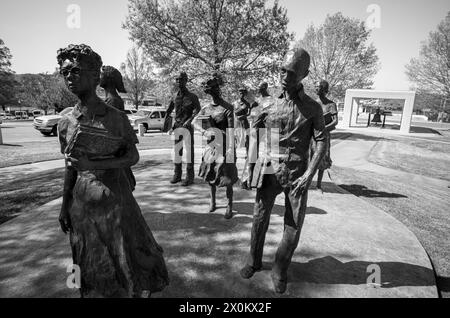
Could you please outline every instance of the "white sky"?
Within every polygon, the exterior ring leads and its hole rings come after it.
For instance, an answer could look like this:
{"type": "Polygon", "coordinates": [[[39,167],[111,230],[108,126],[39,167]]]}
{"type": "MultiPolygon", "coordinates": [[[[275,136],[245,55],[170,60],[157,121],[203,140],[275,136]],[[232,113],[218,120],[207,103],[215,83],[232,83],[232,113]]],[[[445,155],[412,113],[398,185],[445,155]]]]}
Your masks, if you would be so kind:
{"type": "MultiPolygon", "coordinates": [[[[127,14],[127,0],[5,0],[0,2],[0,36],[13,53],[12,68],[17,73],[53,72],[56,66],[56,50],[71,43],[86,43],[102,56],[104,63],[117,67],[124,61],[128,50],[132,45],[126,30],[121,28],[127,14]],[[77,4],[81,10],[81,29],[72,29],[67,26],[68,14],[67,9],[70,4],[77,4]]],[[[290,19],[289,29],[296,33],[297,38],[302,37],[308,25],[312,23],[317,25],[323,22],[327,14],[333,14],[340,11],[345,15],[365,20],[368,18],[367,7],[371,4],[377,4],[381,9],[381,28],[374,30],[372,36],[381,64],[381,69],[376,78],[375,89],[407,90],[410,86],[404,73],[404,67],[412,57],[418,56],[420,44],[445,16],[450,9],[450,0],[326,0],[318,1],[280,0],[281,4],[287,8],[290,19]]]]}

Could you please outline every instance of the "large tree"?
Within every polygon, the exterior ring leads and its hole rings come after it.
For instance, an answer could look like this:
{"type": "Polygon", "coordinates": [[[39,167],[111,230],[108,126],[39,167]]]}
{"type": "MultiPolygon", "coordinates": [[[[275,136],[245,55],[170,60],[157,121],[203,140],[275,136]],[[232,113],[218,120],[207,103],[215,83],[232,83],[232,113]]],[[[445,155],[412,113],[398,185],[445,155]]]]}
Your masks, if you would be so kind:
{"type": "Polygon", "coordinates": [[[0,104],[4,111],[6,104],[14,102],[15,90],[17,83],[15,80],[14,75],[11,69],[11,62],[12,56],[8,47],[7,47],[2,39],[0,39],[0,104]]]}
{"type": "Polygon", "coordinates": [[[263,80],[274,82],[276,73],[293,37],[287,30],[288,19],[285,9],[279,5],[277,0],[269,8],[266,0],[168,0],[164,1],[148,0],[129,0],[129,13],[124,27],[129,30],[132,39],[145,49],[146,53],[161,67],[165,75],[172,75],[182,70],[188,72],[191,79],[197,85],[214,72],[221,73],[233,89],[242,84],[254,85],[263,80]]]}
{"type": "Polygon", "coordinates": [[[126,88],[128,97],[131,99],[136,109],[140,106],[146,94],[149,90],[152,84],[151,78],[152,72],[152,67],[150,62],[138,47],[134,46],[128,51],[126,62],[121,64],[121,71],[123,76],[125,88],[126,88]]]}
{"type": "Polygon", "coordinates": [[[413,58],[406,67],[406,73],[410,81],[415,84],[417,89],[428,92],[432,94],[438,94],[445,98],[450,98],[450,11],[444,20],[438,26],[436,31],[430,33],[427,41],[423,42],[420,50],[420,54],[418,58],[413,58]]]}
{"type": "Polygon", "coordinates": [[[378,70],[378,59],[374,45],[369,42],[370,32],[363,21],[357,19],[346,17],[341,13],[327,16],[324,23],[318,26],[310,25],[307,29],[304,36],[297,44],[307,50],[311,56],[311,62],[310,75],[307,81],[307,86],[311,89],[314,84],[321,80],[327,80],[330,85],[330,92],[333,97],[339,99],[344,99],[346,89],[361,89],[370,88],[373,84],[373,79],[378,70]]]}
{"type": "Polygon", "coordinates": [[[20,101],[21,105],[43,110],[46,114],[51,109],[59,111],[67,107],[74,106],[79,99],[69,91],[65,85],[63,78],[56,72],[53,74],[24,74],[15,76],[20,85],[17,90],[17,97],[20,101]]]}

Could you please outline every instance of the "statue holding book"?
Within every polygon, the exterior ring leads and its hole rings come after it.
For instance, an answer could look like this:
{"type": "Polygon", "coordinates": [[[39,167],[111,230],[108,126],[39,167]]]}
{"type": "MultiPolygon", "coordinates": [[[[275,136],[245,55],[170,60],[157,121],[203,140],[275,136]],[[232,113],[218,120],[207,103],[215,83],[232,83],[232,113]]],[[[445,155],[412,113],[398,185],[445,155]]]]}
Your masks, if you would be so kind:
{"type": "MultiPolygon", "coordinates": [[[[327,169],[330,169],[332,165],[332,161],[330,153],[331,143],[331,136],[330,132],[336,129],[338,122],[338,112],[336,104],[334,102],[327,98],[329,91],[329,82],[323,80],[318,83],[316,90],[319,98],[317,102],[321,105],[324,115],[324,119],[326,127],[326,133],[328,137],[327,150],[323,158],[320,163],[318,168],[317,189],[322,189],[322,181],[324,173],[327,169]]],[[[313,158],[315,152],[317,147],[316,143],[313,140],[311,143],[311,150],[310,157],[313,158]]]]}
{"type": "Polygon", "coordinates": [[[57,60],[67,86],[80,100],[73,110],[62,118],[58,126],[61,149],[66,159],[65,177],[63,199],[59,220],[63,233],[69,233],[74,265],[79,265],[81,272],[81,287],[80,292],[82,297],[146,297],[151,294],[163,290],[169,281],[162,250],[153,236],[134,197],[125,171],[139,161],[139,154],[136,147],[138,140],[128,120],[126,114],[102,101],[96,94],[96,88],[100,81],[101,57],[87,45],[71,45],[58,51],[57,60]]]}
{"type": "Polygon", "coordinates": [[[105,94],[105,102],[109,105],[114,107],[121,111],[124,111],[124,102],[118,93],[126,93],[124,85],[122,76],[119,70],[111,66],[102,66],[101,70],[100,81],[100,87],[104,88],[105,94]]]}
{"type": "MultiPolygon", "coordinates": [[[[126,93],[124,85],[122,76],[119,70],[111,66],[103,66],[101,70],[100,81],[100,87],[104,88],[105,94],[105,103],[116,108],[121,111],[124,111],[124,102],[118,93],[126,93]]],[[[132,171],[131,168],[126,168],[125,171],[129,180],[129,183],[133,191],[135,190],[136,180],[132,171]]]]}
{"type": "Polygon", "coordinates": [[[237,121],[238,126],[236,132],[238,142],[236,146],[238,147],[245,146],[246,152],[246,163],[242,174],[241,183],[241,188],[249,190],[247,174],[246,172],[248,159],[249,155],[250,137],[250,126],[249,117],[252,113],[252,109],[258,106],[258,104],[245,86],[239,87],[239,99],[236,103],[235,108],[235,114],[237,121]]]}
{"type": "Polygon", "coordinates": [[[217,208],[216,203],[216,193],[217,187],[222,188],[226,188],[227,206],[225,215],[225,219],[231,219],[233,216],[233,186],[238,180],[238,173],[236,165],[236,155],[234,145],[234,109],[232,105],[223,99],[220,87],[224,84],[220,75],[215,73],[212,77],[203,84],[204,88],[204,92],[212,97],[212,102],[208,105],[202,108],[194,123],[194,127],[201,132],[208,140],[203,152],[202,161],[199,171],[199,175],[203,180],[209,184],[211,197],[209,212],[215,212],[217,208]]]}
{"type": "Polygon", "coordinates": [[[257,122],[262,120],[261,116],[273,102],[273,98],[268,92],[268,82],[263,82],[259,84],[258,93],[258,98],[253,102],[249,118],[250,122],[249,139],[249,145],[242,175],[241,177],[242,183],[241,187],[246,190],[250,190],[257,186],[252,186],[250,180],[253,180],[253,184],[257,182],[253,176],[257,161],[260,155],[260,137],[264,137],[264,131],[259,131],[256,127],[258,126],[257,122]]]}

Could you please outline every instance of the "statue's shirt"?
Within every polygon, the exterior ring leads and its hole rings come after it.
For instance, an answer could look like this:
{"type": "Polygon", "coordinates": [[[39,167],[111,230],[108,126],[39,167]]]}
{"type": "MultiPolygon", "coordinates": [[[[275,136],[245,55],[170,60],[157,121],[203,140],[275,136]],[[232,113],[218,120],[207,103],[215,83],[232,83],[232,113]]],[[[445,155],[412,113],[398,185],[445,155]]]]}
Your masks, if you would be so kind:
{"type": "Polygon", "coordinates": [[[239,120],[243,120],[243,121],[247,120],[248,115],[249,111],[249,106],[248,106],[243,102],[239,100],[235,104],[235,112],[234,110],[237,119],[239,120]]]}
{"type": "MultiPolygon", "coordinates": [[[[337,105],[332,101],[327,98],[323,101],[320,98],[316,101],[321,105],[324,116],[325,124],[326,125],[330,124],[333,120],[333,116],[337,116],[338,112],[337,105]]],[[[335,127],[332,127],[330,131],[335,129],[335,127]]]]}
{"type": "Polygon", "coordinates": [[[191,118],[197,114],[201,109],[199,101],[197,96],[189,91],[183,92],[179,91],[175,97],[171,102],[167,112],[168,114],[172,113],[173,109],[175,109],[175,123],[174,128],[178,128],[191,118]]]}
{"type": "MultiPolygon", "coordinates": [[[[260,117],[265,119],[263,120],[264,126],[259,126],[267,128],[271,135],[272,140],[278,140],[278,152],[280,156],[280,165],[276,171],[277,178],[283,186],[287,186],[303,175],[307,168],[309,160],[309,148],[312,137],[316,141],[326,141],[328,137],[326,133],[322,108],[317,102],[305,94],[303,90],[299,90],[294,99],[289,99],[283,94],[264,110],[260,117]]],[[[272,156],[277,149],[272,144],[271,148],[272,156]]]]}
{"type": "Polygon", "coordinates": [[[139,141],[130,124],[126,114],[107,104],[101,101],[89,110],[78,105],[75,106],[72,111],[63,117],[58,124],[59,137],[62,154],[64,152],[68,142],[76,130],[78,125],[81,124],[107,130],[110,135],[115,137],[119,137],[124,140],[123,144],[128,145],[137,144],[139,141]]]}

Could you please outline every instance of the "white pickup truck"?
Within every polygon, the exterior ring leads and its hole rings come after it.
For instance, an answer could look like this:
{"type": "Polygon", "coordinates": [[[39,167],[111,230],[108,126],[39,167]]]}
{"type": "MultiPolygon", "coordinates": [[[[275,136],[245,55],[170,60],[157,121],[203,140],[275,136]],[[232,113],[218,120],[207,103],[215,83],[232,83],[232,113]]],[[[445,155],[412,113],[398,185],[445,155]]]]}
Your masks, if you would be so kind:
{"type": "Polygon", "coordinates": [[[139,125],[142,124],[146,133],[149,130],[163,130],[164,124],[164,120],[166,113],[165,108],[155,108],[149,109],[139,109],[136,113],[132,114],[127,114],[131,125],[136,132],[139,128],[139,125]]]}
{"type": "Polygon", "coordinates": [[[57,136],[57,126],[59,121],[62,117],[64,115],[72,111],[73,107],[68,107],[62,111],[58,114],[54,115],[49,115],[37,117],[34,120],[33,124],[34,128],[41,132],[43,135],[48,136],[52,135],[57,136]]]}

